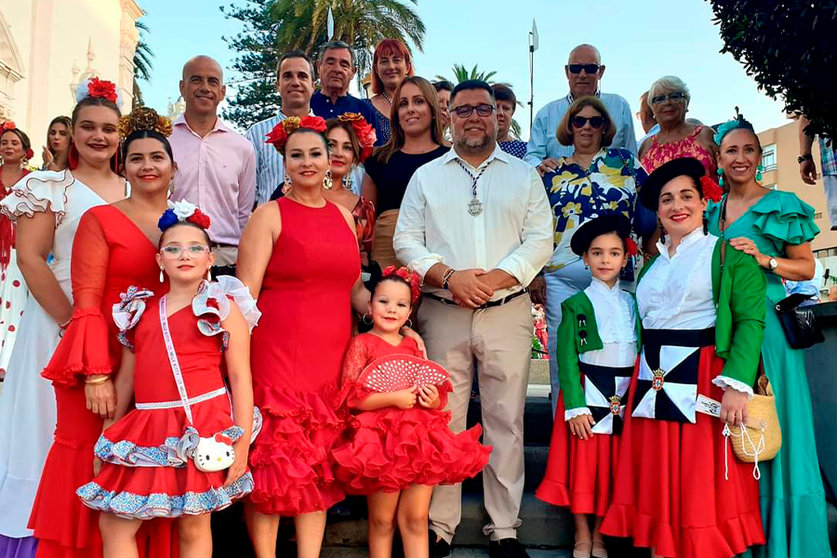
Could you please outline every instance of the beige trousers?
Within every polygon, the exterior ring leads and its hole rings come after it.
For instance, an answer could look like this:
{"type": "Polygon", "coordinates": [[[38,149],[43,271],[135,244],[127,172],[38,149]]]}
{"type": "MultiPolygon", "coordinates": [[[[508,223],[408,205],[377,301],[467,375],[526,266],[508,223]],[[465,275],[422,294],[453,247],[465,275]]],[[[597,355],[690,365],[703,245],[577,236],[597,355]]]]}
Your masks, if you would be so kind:
{"type": "MultiPolygon", "coordinates": [[[[491,522],[482,529],[492,540],[516,537],[516,529],[521,524],[519,513],[524,485],[523,417],[531,354],[533,325],[530,296],[523,295],[502,306],[475,311],[449,305],[427,298],[418,310],[417,320],[427,347],[429,358],[444,366],[451,375],[453,390],[447,405],[452,415],[450,426],[455,433],[465,430],[475,363],[477,368],[484,434],[483,443],[493,446],[489,463],[483,471],[484,504],[491,522]]],[[[429,513],[431,528],[450,543],[461,519],[461,485],[435,487],[429,513]]]]}
{"type": "Polygon", "coordinates": [[[212,248],[212,252],[216,255],[215,267],[221,267],[235,265],[237,260],[238,251],[238,247],[225,245],[222,246],[216,245],[212,248]]]}

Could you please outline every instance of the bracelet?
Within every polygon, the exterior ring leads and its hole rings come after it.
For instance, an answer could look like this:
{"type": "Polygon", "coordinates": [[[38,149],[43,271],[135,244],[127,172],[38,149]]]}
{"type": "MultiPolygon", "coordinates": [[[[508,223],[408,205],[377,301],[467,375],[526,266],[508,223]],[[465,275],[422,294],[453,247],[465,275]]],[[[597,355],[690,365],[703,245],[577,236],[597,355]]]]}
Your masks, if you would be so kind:
{"type": "Polygon", "coordinates": [[[72,320],[72,318],[71,318],[66,321],[62,323],[58,324],[60,329],[65,329],[68,327],[72,320]]]}
{"type": "Polygon", "coordinates": [[[448,268],[445,272],[442,278],[442,285],[445,290],[449,290],[449,281],[452,276],[455,272],[455,268],[448,268]]]}
{"type": "Polygon", "coordinates": [[[110,376],[106,375],[99,376],[91,376],[85,379],[85,384],[90,385],[97,385],[102,384],[110,380],[110,376]]]}

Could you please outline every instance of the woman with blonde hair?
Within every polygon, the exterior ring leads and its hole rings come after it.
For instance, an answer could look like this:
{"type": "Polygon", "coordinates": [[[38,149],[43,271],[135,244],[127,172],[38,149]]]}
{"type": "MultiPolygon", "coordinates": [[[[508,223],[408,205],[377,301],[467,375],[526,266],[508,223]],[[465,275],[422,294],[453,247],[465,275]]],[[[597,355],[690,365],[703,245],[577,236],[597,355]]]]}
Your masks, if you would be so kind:
{"type": "Polygon", "coordinates": [[[377,217],[371,258],[383,267],[398,264],[392,244],[392,239],[401,203],[409,181],[417,168],[441,156],[450,149],[443,141],[442,124],[435,88],[426,79],[416,76],[411,76],[404,79],[395,92],[391,113],[392,135],[387,143],[376,151],[364,164],[366,172],[361,195],[374,204],[377,210],[377,217]]]}

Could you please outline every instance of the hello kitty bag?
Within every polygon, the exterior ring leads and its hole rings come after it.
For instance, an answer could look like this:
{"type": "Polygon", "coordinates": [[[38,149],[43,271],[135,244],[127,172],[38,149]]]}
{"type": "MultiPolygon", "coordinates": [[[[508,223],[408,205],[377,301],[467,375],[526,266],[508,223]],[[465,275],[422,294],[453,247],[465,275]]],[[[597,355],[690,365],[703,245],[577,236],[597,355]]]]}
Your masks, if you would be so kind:
{"type": "MultiPolygon", "coordinates": [[[[211,437],[198,437],[193,450],[189,453],[197,469],[203,472],[213,472],[222,471],[232,466],[235,460],[235,454],[231,438],[223,434],[219,433],[211,437]]],[[[170,334],[166,312],[166,296],[161,296],[159,303],[159,310],[161,327],[169,361],[172,369],[179,395],[189,423],[193,425],[191,409],[189,401],[178,360],[170,334]]]]}

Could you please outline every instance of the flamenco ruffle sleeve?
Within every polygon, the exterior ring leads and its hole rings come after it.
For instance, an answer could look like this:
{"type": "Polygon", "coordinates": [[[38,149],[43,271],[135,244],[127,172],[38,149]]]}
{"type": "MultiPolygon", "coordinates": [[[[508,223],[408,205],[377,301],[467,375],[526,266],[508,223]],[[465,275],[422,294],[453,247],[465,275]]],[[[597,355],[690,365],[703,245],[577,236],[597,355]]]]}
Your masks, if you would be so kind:
{"type": "Polygon", "coordinates": [[[794,193],[776,190],[768,195],[750,209],[754,215],[754,228],[773,244],[775,251],[772,255],[779,255],[784,253],[784,244],[797,245],[810,241],[820,232],[814,221],[814,209],[808,204],[801,200],[794,193]]]}
{"type": "Polygon", "coordinates": [[[55,213],[57,226],[63,218],[67,201],[66,190],[73,184],[74,178],[69,170],[59,172],[49,171],[36,171],[27,175],[13,186],[7,196],[0,201],[0,212],[12,220],[16,220],[20,216],[32,217],[36,213],[51,211],[55,213]]]}
{"type": "Polygon", "coordinates": [[[109,248],[102,226],[95,214],[88,212],[81,217],[73,245],[71,270],[73,298],[74,302],[71,321],[66,330],[42,376],[60,385],[73,386],[79,382],[81,376],[110,374],[114,371],[115,363],[110,347],[110,338],[115,329],[109,329],[109,321],[103,312],[102,304],[107,278],[109,248]]]}

